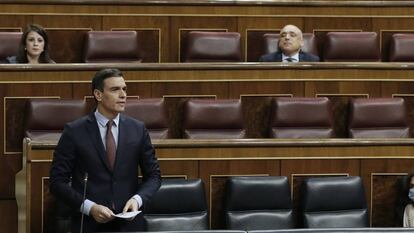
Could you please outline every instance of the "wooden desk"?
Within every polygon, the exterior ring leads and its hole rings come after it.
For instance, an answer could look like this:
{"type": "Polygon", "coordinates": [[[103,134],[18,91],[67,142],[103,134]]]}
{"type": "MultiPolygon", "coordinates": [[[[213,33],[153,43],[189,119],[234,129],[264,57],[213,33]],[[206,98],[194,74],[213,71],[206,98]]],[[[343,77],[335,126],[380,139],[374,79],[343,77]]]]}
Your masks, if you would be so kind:
{"type": "MultiPolygon", "coordinates": [[[[96,71],[109,66],[121,69],[124,73],[128,87],[128,95],[142,98],[161,97],[169,99],[173,110],[176,99],[184,99],[190,96],[195,97],[209,97],[222,99],[241,98],[243,102],[249,104],[247,109],[252,112],[257,111],[251,106],[265,108],[263,98],[284,95],[302,97],[328,96],[333,102],[339,113],[335,118],[339,119],[347,113],[343,111],[349,98],[358,97],[383,97],[402,96],[408,103],[410,124],[413,125],[414,64],[410,63],[324,63],[312,64],[308,63],[296,64],[266,63],[217,63],[207,64],[152,63],[135,65],[127,64],[78,64],[32,65],[0,65],[0,105],[3,109],[3,114],[0,114],[0,130],[3,134],[0,143],[1,154],[0,159],[0,169],[3,173],[0,177],[0,214],[6,216],[2,219],[7,229],[16,229],[17,215],[15,188],[15,175],[22,167],[22,146],[26,101],[30,98],[91,99],[90,82],[91,78],[96,71]]],[[[259,121],[252,121],[251,129],[260,129],[261,125],[257,125],[259,121]]],[[[246,117],[250,119],[258,114],[251,114],[246,117]]],[[[46,175],[48,167],[46,165],[44,172],[46,175]]],[[[259,133],[253,137],[262,137],[259,133]]],[[[192,165],[187,165],[188,169],[192,169],[192,165]]],[[[392,153],[397,156],[398,151],[392,153]]],[[[341,131],[345,130],[342,124],[341,131]]]]}
{"type": "MultiPolygon", "coordinates": [[[[287,140],[265,139],[225,140],[171,140],[154,141],[162,173],[163,178],[201,178],[204,182],[209,203],[211,229],[219,229],[223,227],[223,220],[220,216],[223,204],[224,185],[227,177],[241,175],[258,175],[287,176],[290,182],[293,200],[296,208],[298,203],[300,183],[304,178],[314,176],[361,176],[363,180],[370,212],[370,222],[372,226],[380,227],[385,226],[392,226],[393,216],[392,211],[395,198],[395,181],[401,176],[413,170],[414,164],[414,139],[380,140],[329,139],[321,140],[287,140]]],[[[19,209],[23,217],[26,209],[26,222],[22,221],[32,233],[50,232],[50,217],[53,213],[53,198],[48,191],[48,183],[49,169],[56,141],[45,142],[33,141],[26,138],[24,142],[24,151],[23,155],[25,167],[18,176],[18,187],[27,187],[19,195],[19,207],[27,206],[19,209]]]]}

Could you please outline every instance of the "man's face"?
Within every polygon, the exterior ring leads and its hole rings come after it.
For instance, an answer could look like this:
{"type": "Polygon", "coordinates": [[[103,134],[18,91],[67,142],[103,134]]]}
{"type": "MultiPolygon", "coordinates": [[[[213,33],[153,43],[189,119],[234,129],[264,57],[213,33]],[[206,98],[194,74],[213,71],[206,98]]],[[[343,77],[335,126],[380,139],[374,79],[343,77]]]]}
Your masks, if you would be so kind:
{"type": "Polygon", "coordinates": [[[302,33],[300,29],[293,25],[287,25],[280,31],[279,46],[279,47],[285,55],[290,56],[294,55],[295,54],[300,50],[303,45],[303,40],[302,33]]]}
{"type": "Polygon", "coordinates": [[[94,92],[95,97],[98,102],[98,111],[106,117],[112,120],[120,112],[125,111],[126,97],[127,97],[126,90],[127,89],[125,81],[123,77],[112,77],[104,80],[104,87],[102,91],[95,89],[94,92]]]}

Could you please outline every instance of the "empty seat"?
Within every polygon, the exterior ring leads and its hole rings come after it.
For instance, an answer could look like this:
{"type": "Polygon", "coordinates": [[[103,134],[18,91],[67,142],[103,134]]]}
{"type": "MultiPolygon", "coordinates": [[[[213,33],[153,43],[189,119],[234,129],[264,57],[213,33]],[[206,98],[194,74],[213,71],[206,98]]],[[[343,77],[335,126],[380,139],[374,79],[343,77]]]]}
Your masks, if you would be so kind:
{"type": "MultiPolygon", "coordinates": [[[[278,42],[279,44],[279,39],[280,35],[275,33],[267,33],[263,35],[264,47],[263,45],[264,49],[263,53],[266,54],[277,52],[279,49],[278,42]]],[[[312,54],[318,56],[319,56],[317,41],[315,35],[312,33],[303,33],[304,45],[301,49],[303,52],[312,54]]]]}
{"type": "Polygon", "coordinates": [[[85,45],[84,50],[84,62],[89,63],[101,63],[124,62],[141,62],[141,58],[139,55],[139,49],[136,31],[89,31],[86,35],[85,45]]]}
{"type": "Polygon", "coordinates": [[[313,98],[286,98],[282,97],[273,99],[271,118],[271,126],[270,137],[275,138],[330,138],[334,137],[334,133],[331,106],[330,101],[327,97],[313,98]]]}
{"type": "Polygon", "coordinates": [[[267,177],[232,177],[228,179],[226,186],[225,211],[226,229],[241,230],[259,230],[282,229],[293,228],[294,224],[292,206],[290,192],[290,188],[287,177],[278,177],[271,176],[267,177]]]}
{"type": "Polygon", "coordinates": [[[26,123],[25,136],[30,138],[33,140],[58,140],[64,128],[65,124],[81,117],[87,114],[87,109],[84,100],[69,100],[47,99],[31,99],[27,102],[26,113],[26,123]]]}
{"type": "Polygon", "coordinates": [[[0,63],[7,63],[7,62],[6,58],[12,56],[16,56],[18,51],[19,46],[22,34],[21,32],[0,32],[0,63]]]}
{"type": "Polygon", "coordinates": [[[192,31],[188,33],[185,48],[185,52],[183,60],[185,62],[241,62],[242,60],[240,38],[240,34],[236,32],[214,32],[196,31],[192,31]]]}
{"type": "Polygon", "coordinates": [[[239,100],[200,100],[195,99],[193,100],[188,100],[184,105],[184,138],[195,139],[235,139],[244,138],[246,133],[244,127],[242,114],[241,101],[239,100]]]}
{"type": "Polygon", "coordinates": [[[326,38],[323,56],[325,61],[332,62],[352,62],[356,61],[363,62],[377,62],[381,60],[380,50],[377,35],[377,33],[373,32],[330,32],[326,34],[326,38]]]}
{"type": "Polygon", "coordinates": [[[157,231],[204,230],[208,230],[208,217],[207,204],[205,194],[204,185],[201,179],[188,180],[180,179],[164,179],[161,184],[160,188],[151,201],[145,208],[144,213],[144,217],[147,231],[157,231]]]}
{"type": "Polygon", "coordinates": [[[368,227],[368,211],[365,196],[364,188],[360,177],[322,177],[318,178],[308,178],[302,183],[301,194],[301,207],[303,214],[304,227],[309,228],[345,228],[368,227]]]}
{"type": "Polygon", "coordinates": [[[150,135],[151,139],[164,139],[169,138],[169,134],[168,119],[163,98],[157,98],[155,99],[140,99],[136,100],[128,99],[126,105],[124,113],[143,122],[148,130],[150,135]]]}
{"type": "Polygon", "coordinates": [[[349,131],[349,136],[353,138],[405,138],[410,137],[410,130],[406,118],[406,110],[404,98],[371,98],[369,99],[357,98],[355,99],[351,99],[350,104],[349,131]]]}
{"type": "Polygon", "coordinates": [[[394,62],[413,62],[414,60],[414,34],[393,34],[392,39],[391,37],[389,56],[389,61],[394,62]]]}

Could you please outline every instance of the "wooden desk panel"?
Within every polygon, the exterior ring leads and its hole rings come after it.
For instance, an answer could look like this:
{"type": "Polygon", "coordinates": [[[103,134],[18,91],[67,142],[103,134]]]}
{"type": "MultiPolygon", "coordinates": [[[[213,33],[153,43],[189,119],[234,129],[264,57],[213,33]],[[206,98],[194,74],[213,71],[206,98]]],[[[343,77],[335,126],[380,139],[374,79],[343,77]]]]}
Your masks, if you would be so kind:
{"type": "MultiPolygon", "coordinates": [[[[294,205],[296,209],[299,202],[300,184],[305,177],[322,176],[361,176],[364,182],[367,200],[369,206],[372,226],[390,226],[393,215],[391,203],[395,200],[394,186],[397,179],[406,173],[411,171],[414,166],[414,139],[386,140],[388,139],[366,140],[342,139],[307,140],[250,139],[246,140],[153,140],[164,178],[176,177],[183,178],[201,178],[204,182],[210,210],[210,225],[212,229],[222,229],[224,225],[220,216],[224,194],[224,187],[227,177],[232,176],[280,175],[289,177],[294,205]],[[384,206],[384,200],[388,200],[384,206]]],[[[53,205],[53,198],[49,193],[47,185],[49,168],[56,141],[45,142],[26,140],[24,146],[26,150],[24,154],[26,168],[22,173],[26,172],[25,179],[19,179],[18,186],[27,186],[27,193],[20,189],[19,196],[25,196],[25,203],[18,204],[27,206],[26,225],[33,233],[44,232],[42,228],[50,219],[52,212],[48,207],[53,205]]]]}
{"type": "MultiPolygon", "coordinates": [[[[340,117],[345,115],[347,101],[352,97],[382,97],[403,96],[408,102],[410,124],[414,125],[413,113],[414,65],[410,63],[347,63],[291,64],[270,63],[266,64],[252,63],[192,64],[167,63],[161,64],[151,63],[134,65],[128,64],[110,64],[123,71],[128,85],[128,94],[142,98],[163,97],[169,100],[172,115],[180,116],[176,107],[177,99],[184,99],[190,96],[207,96],[220,99],[235,98],[242,98],[243,103],[256,108],[247,108],[245,112],[249,120],[249,129],[252,137],[264,137],[267,126],[259,123],[267,117],[262,110],[270,106],[265,102],[274,96],[304,96],[308,97],[329,96],[338,112],[336,116],[337,122],[343,122],[340,117]],[[253,110],[262,114],[253,114],[253,110]]],[[[228,166],[222,173],[211,173],[219,176],[211,176],[213,192],[223,186],[225,177],[237,171],[261,175],[264,171],[260,167],[266,164],[266,173],[289,175],[293,168],[297,160],[318,159],[322,161],[337,159],[332,168],[340,171],[347,170],[351,175],[351,165],[343,169],[339,169],[343,160],[359,160],[363,157],[354,157],[355,153],[362,153],[370,161],[374,158],[385,159],[392,154],[392,163],[387,163],[390,167],[398,159],[411,161],[412,149],[408,146],[398,146],[376,145],[374,150],[363,147],[344,146],[333,145],[329,147],[304,144],[289,146],[274,145],[274,150],[259,143],[235,145],[231,148],[219,147],[214,149],[205,146],[202,150],[181,146],[171,150],[169,143],[157,142],[157,149],[165,175],[192,178],[202,176],[206,182],[210,182],[209,172],[204,169],[210,161],[220,163],[225,160],[228,166]],[[234,165],[233,161],[253,161],[258,165],[252,170],[240,165],[234,165]],[[291,162],[284,158],[288,155],[297,155],[290,158],[291,162]],[[189,157],[182,159],[183,154],[189,157]]],[[[0,105],[4,108],[0,118],[0,132],[4,132],[0,144],[2,152],[0,166],[2,172],[0,196],[3,200],[13,200],[17,197],[14,192],[14,183],[15,175],[22,166],[22,141],[23,137],[25,104],[28,98],[50,98],[73,99],[90,98],[90,81],[95,72],[109,64],[57,64],[55,65],[0,65],[0,105]]],[[[47,175],[50,154],[37,150],[30,153],[39,161],[27,166],[40,174],[47,175]],[[46,160],[46,165],[42,165],[42,160],[46,160]]],[[[369,170],[362,176],[366,177],[371,173],[387,171],[381,167],[369,170]]],[[[412,164],[408,162],[406,167],[398,167],[391,171],[407,172],[412,164]]],[[[220,222],[214,216],[211,223],[213,227],[220,226],[220,222]]],[[[218,200],[222,194],[218,191],[211,198],[218,200]]],[[[339,125],[337,132],[345,132],[345,125],[339,125]]],[[[374,180],[383,180],[388,178],[383,176],[374,176],[374,180]]],[[[220,211],[216,206],[212,206],[213,213],[220,211]]],[[[170,121],[177,123],[179,118],[175,118],[170,121]]],[[[375,215],[377,219],[381,219],[380,215],[375,215]]],[[[35,181],[39,184],[46,181],[35,181]]],[[[176,129],[178,136],[180,128],[176,129]]]]}

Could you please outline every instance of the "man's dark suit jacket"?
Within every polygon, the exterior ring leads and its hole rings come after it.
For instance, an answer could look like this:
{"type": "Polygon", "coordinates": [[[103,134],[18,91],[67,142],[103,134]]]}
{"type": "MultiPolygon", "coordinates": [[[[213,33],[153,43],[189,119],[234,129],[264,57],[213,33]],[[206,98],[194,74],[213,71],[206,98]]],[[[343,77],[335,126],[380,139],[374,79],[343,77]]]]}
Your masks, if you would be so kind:
{"type": "MultiPolygon", "coordinates": [[[[273,53],[263,55],[259,58],[259,62],[282,62],[282,52],[278,51],[273,53]]],[[[300,51],[299,54],[299,62],[316,62],[320,61],[319,57],[309,53],[307,53],[300,51]]]]}
{"type": "MultiPolygon", "coordinates": [[[[158,189],[161,181],[159,166],[148,132],[143,123],[124,115],[120,114],[118,142],[114,170],[110,169],[102,140],[94,113],[67,124],[56,148],[50,172],[50,189],[51,193],[68,205],[74,212],[71,229],[74,233],[80,230],[80,208],[83,201],[84,178],[87,171],[88,175],[86,198],[109,208],[114,205],[114,214],[120,213],[128,200],[137,193],[143,199],[143,205],[148,202],[158,189]],[[138,178],[139,168],[143,177],[141,183],[138,178]]],[[[85,216],[84,232],[93,232],[97,224],[92,217],[85,216]]]]}

